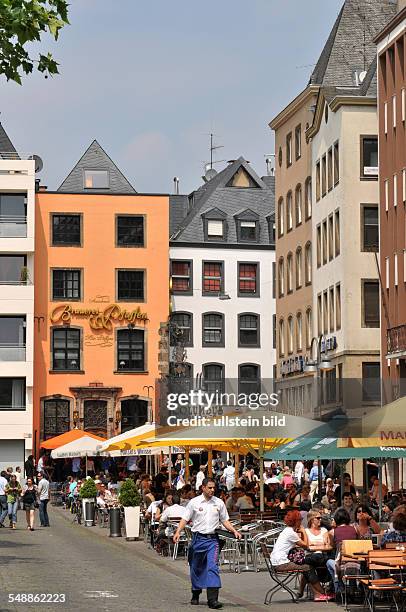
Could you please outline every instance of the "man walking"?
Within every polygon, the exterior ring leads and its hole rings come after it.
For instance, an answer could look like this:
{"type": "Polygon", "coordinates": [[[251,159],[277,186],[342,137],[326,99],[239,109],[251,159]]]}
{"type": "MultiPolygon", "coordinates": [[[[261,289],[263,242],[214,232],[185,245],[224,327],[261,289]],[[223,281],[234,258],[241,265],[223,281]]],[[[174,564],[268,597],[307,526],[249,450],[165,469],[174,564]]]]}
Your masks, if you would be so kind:
{"type": "Polygon", "coordinates": [[[191,605],[199,605],[199,597],[203,589],[207,588],[208,607],[212,609],[220,609],[224,606],[218,602],[218,596],[221,585],[218,563],[219,553],[219,539],[215,531],[221,524],[237,538],[241,538],[241,534],[235,530],[229,521],[229,517],[224,502],[220,499],[214,496],[215,488],[215,481],[210,478],[205,478],[202,483],[202,494],[192,499],[186,507],[184,516],[180,522],[173,539],[175,543],[179,540],[182,531],[188,522],[192,522],[191,528],[193,535],[191,546],[189,552],[190,573],[192,585],[191,605]]]}
{"type": "MultiPolygon", "coordinates": [[[[313,504],[315,494],[320,492],[318,490],[319,478],[319,474],[318,461],[314,460],[309,476],[310,490],[310,499],[313,504]]],[[[323,471],[323,467],[321,464],[321,478],[323,481],[324,475],[323,471]]]]}
{"type": "Polygon", "coordinates": [[[8,514],[8,510],[7,497],[6,493],[5,488],[8,482],[5,476],[5,472],[2,471],[0,475],[0,528],[4,526],[3,522],[8,514]]]}
{"type": "Polygon", "coordinates": [[[47,507],[49,500],[49,483],[45,476],[44,472],[39,472],[38,475],[39,481],[37,490],[39,498],[39,511],[40,523],[42,527],[49,527],[49,520],[47,511],[47,507]]]}

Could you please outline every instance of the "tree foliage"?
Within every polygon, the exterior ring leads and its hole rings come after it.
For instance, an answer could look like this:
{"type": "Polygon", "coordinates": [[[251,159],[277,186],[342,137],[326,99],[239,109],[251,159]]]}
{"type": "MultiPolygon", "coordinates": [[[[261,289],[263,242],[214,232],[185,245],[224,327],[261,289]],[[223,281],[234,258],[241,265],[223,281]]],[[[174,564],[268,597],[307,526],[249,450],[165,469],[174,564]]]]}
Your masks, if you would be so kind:
{"type": "Polygon", "coordinates": [[[46,79],[49,75],[58,74],[58,64],[50,53],[43,54],[39,53],[37,57],[33,57],[26,47],[31,43],[41,41],[42,33],[48,33],[57,41],[61,28],[68,24],[68,5],[67,0],[0,0],[0,71],[8,80],[12,80],[20,84],[22,73],[30,74],[33,70],[35,64],[38,71],[44,74],[46,79]]]}

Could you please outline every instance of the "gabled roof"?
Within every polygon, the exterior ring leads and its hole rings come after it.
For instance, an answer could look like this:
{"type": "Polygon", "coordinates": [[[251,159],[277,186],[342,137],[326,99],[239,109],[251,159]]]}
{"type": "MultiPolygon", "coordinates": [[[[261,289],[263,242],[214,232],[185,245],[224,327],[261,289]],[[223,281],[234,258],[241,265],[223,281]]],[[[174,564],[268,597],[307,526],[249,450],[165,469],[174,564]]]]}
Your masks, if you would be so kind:
{"type": "Polygon", "coordinates": [[[68,193],[128,193],[134,194],[136,191],[98,142],[94,140],[62,183],[57,191],[68,193]],[[86,189],[84,186],[84,170],[107,170],[109,174],[109,188],[97,189],[86,189]]]}
{"type": "Polygon", "coordinates": [[[216,220],[223,219],[227,217],[227,214],[223,211],[216,207],[213,207],[201,213],[201,216],[208,219],[216,220]]]}
{"type": "MultiPolygon", "coordinates": [[[[202,216],[214,210],[225,215],[227,230],[226,240],[219,242],[219,247],[229,244],[238,245],[235,217],[248,211],[253,215],[257,215],[259,222],[259,239],[258,244],[263,246],[273,244],[270,239],[268,218],[273,218],[275,207],[275,177],[265,177],[261,179],[245,159],[241,157],[232,162],[210,180],[188,196],[186,205],[186,197],[178,196],[170,196],[170,212],[172,233],[171,238],[172,244],[201,244],[206,243],[202,216]],[[242,169],[248,174],[255,187],[243,187],[228,186],[233,176],[242,169]],[[173,218],[179,219],[182,211],[186,214],[174,232],[173,218]]],[[[211,247],[214,241],[210,240],[211,247]]],[[[255,244],[251,246],[255,248],[255,244]]]]}
{"type": "Polygon", "coordinates": [[[13,153],[17,154],[17,152],[2,124],[0,122],[0,157],[3,157],[3,154],[8,153],[13,153]]]}
{"type": "Polygon", "coordinates": [[[309,84],[343,87],[354,87],[354,73],[366,71],[376,57],[376,48],[373,40],[386,24],[395,16],[397,9],[396,3],[392,0],[346,0],[339,14],[310,79],[309,84]]]}
{"type": "Polygon", "coordinates": [[[259,215],[254,211],[248,208],[240,211],[237,211],[234,215],[235,218],[241,220],[245,219],[246,220],[255,220],[259,218],[259,215]]]}

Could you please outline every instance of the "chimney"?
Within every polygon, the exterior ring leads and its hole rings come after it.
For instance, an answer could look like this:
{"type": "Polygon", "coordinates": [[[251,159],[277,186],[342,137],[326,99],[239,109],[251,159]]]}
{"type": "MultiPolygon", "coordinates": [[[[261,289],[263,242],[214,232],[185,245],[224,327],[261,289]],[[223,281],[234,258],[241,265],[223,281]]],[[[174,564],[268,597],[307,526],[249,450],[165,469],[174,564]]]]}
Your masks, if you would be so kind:
{"type": "Polygon", "coordinates": [[[179,179],[178,177],[174,177],[173,181],[174,183],[174,193],[175,195],[179,195],[179,179]]]}

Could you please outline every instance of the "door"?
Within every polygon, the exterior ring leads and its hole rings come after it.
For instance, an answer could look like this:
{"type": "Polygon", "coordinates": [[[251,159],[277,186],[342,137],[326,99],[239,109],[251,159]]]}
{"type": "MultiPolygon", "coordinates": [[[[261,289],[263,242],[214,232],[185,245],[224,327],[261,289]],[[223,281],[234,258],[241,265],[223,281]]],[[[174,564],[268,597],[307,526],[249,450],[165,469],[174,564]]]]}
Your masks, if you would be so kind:
{"type": "Polygon", "coordinates": [[[107,401],[101,400],[84,400],[84,430],[103,437],[107,437],[107,401]]]}

